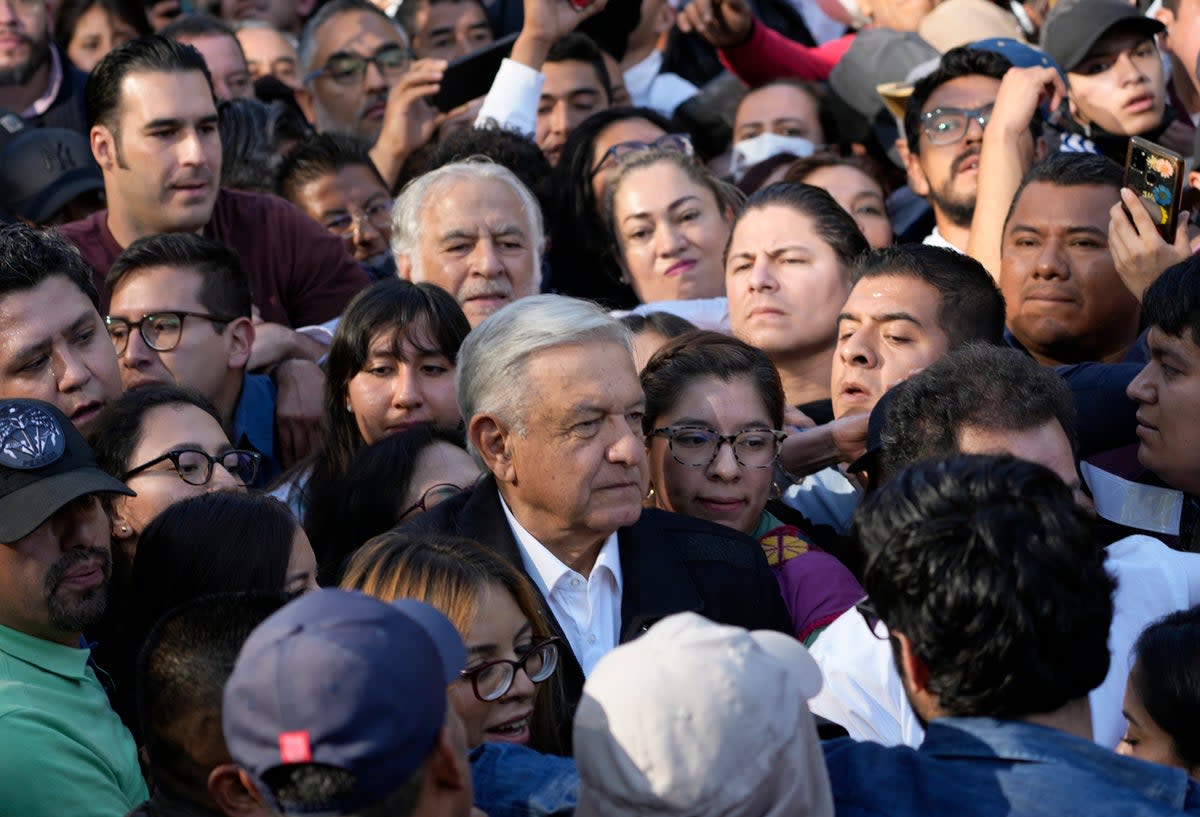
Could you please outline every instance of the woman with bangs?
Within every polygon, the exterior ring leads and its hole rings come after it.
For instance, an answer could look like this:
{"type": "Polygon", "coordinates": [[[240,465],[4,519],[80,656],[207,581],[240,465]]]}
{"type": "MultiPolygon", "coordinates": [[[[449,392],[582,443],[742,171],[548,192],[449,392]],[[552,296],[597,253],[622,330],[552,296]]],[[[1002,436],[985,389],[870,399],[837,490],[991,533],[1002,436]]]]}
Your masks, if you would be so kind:
{"type": "MultiPolygon", "coordinates": [[[[453,297],[434,285],[390,279],[375,283],[353,299],[340,320],[329,350],[326,367],[324,440],[319,451],[284,475],[272,494],[285,501],[302,521],[311,505],[320,505],[322,497],[347,471],[356,454],[366,446],[423,423],[452,431],[461,425],[456,401],[455,358],[471,326],[453,297]]],[[[322,563],[324,554],[316,554],[322,563]]]]}
{"type": "Polygon", "coordinates": [[[553,755],[562,749],[560,738],[569,719],[563,706],[557,670],[561,640],[553,634],[531,583],[509,564],[472,540],[449,536],[392,532],[373,538],[351,557],[339,587],[365,593],[387,602],[403,599],[416,599],[439,609],[455,626],[467,647],[467,666],[448,689],[450,702],[465,728],[472,769],[475,804],[489,814],[522,815],[569,813],[576,801],[579,779],[573,760],[553,755]]]}

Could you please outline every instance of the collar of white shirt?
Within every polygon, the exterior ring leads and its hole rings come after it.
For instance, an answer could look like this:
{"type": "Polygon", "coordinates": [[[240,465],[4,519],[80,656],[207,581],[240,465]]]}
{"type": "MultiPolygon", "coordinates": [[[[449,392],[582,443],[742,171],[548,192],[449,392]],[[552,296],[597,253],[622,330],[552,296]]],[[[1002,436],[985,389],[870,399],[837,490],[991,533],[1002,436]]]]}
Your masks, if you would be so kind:
{"type": "Polygon", "coordinates": [[[535,583],[558,621],[586,676],[603,654],[615,647],[620,637],[623,578],[620,564],[618,535],[615,531],[607,537],[587,578],[563,563],[520,524],[501,495],[500,504],[520,549],[525,571],[535,583]],[[586,584],[586,593],[572,592],[586,584]]]}

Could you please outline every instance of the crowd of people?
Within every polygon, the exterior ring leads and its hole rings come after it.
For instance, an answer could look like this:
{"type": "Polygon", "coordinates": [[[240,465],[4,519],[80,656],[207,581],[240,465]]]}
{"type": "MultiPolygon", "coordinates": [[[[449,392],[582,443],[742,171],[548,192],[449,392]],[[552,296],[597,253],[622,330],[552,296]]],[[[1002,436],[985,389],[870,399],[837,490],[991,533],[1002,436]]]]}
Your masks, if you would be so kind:
{"type": "Polygon", "coordinates": [[[1200,0],[156,0],[0,0],[0,814],[16,817],[568,817],[1200,815],[1200,254],[1200,0]],[[1157,150],[1137,190],[1124,169],[1135,138],[1157,150]]]}

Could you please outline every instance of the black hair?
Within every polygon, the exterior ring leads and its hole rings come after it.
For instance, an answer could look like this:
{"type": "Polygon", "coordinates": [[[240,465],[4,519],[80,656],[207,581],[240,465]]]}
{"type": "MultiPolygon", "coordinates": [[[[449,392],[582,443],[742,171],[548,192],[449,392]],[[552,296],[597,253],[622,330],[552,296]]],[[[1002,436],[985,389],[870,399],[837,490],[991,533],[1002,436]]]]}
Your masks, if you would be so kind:
{"type": "Polygon", "coordinates": [[[813,140],[818,147],[822,144],[830,145],[837,143],[837,124],[829,105],[826,95],[821,86],[813,82],[798,79],[794,77],[781,77],[755,86],[746,92],[737,106],[740,109],[742,103],[749,95],[765,89],[776,87],[785,87],[795,89],[809,96],[815,105],[818,120],[817,124],[821,127],[823,143],[817,143],[813,140]]]}
{"type": "Polygon", "coordinates": [[[43,230],[18,223],[0,224],[0,299],[12,293],[34,289],[52,276],[62,276],[78,287],[99,311],[99,297],[89,268],[76,247],[54,231],[43,230]]]}
{"type": "Polygon", "coordinates": [[[620,283],[615,259],[612,254],[605,220],[596,202],[593,184],[593,168],[595,143],[601,132],[615,123],[632,120],[643,120],[667,133],[674,131],[671,122],[656,111],[641,106],[602,110],[591,115],[568,135],[553,173],[554,206],[557,222],[549,247],[551,261],[550,288],[562,294],[595,300],[610,308],[630,308],[639,302],[629,285],[620,283]]]}
{"type": "Polygon", "coordinates": [[[311,182],[328,175],[335,174],[349,166],[365,167],[386,191],[387,185],[369,156],[369,145],[356,136],[336,133],[312,134],[300,142],[285,154],[279,166],[276,182],[276,188],[279,195],[300,207],[300,189],[311,182]]]}
{"type": "Polygon", "coordinates": [[[977,260],[953,250],[925,245],[907,244],[872,250],[859,258],[853,277],[855,283],[867,278],[886,276],[912,277],[925,282],[939,292],[938,324],[948,337],[950,349],[971,341],[980,341],[997,345],[1002,343],[1005,317],[1005,302],[993,278],[977,260]]]}
{"type": "Polygon", "coordinates": [[[219,426],[221,421],[216,409],[208,400],[195,391],[178,386],[156,384],[125,392],[114,401],[106,405],[97,417],[87,437],[99,469],[119,479],[131,468],[130,458],[145,434],[142,425],[145,415],[154,408],[170,405],[188,405],[195,406],[211,416],[219,426]]]}
{"type": "Polygon", "coordinates": [[[842,155],[832,152],[820,152],[807,157],[794,160],[784,177],[784,181],[804,183],[806,178],[815,171],[827,168],[847,167],[858,171],[878,184],[885,200],[892,191],[887,175],[877,162],[865,155],[842,155]]]}
{"type": "Polygon", "coordinates": [[[1058,152],[1035,164],[1026,171],[1011,201],[1004,223],[1005,230],[1026,187],[1034,183],[1045,183],[1060,187],[1095,186],[1106,186],[1119,190],[1124,184],[1124,172],[1121,166],[1105,155],[1073,152],[1058,152]]]}
{"type": "Polygon", "coordinates": [[[117,18],[128,25],[139,37],[151,34],[152,30],[146,15],[144,5],[140,0],[65,0],[59,6],[54,19],[55,40],[61,52],[65,57],[72,36],[81,17],[93,7],[98,6],[111,18],[117,18]]]}
{"type": "Polygon", "coordinates": [[[1136,663],[1130,676],[1132,686],[1147,713],[1157,726],[1169,735],[1175,755],[1190,769],[1200,765],[1200,605],[1171,613],[1147,627],[1134,645],[1133,653],[1136,663]]]}
{"type": "Polygon", "coordinates": [[[1052,368],[1041,366],[1020,350],[973,342],[955,350],[892,390],[882,437],[882,467],[885,474],[895,472],[922,459],[958,454],[959,436],[965,427],[1014,432],[1029,430],[1057,420],[1074,448],[1075,407],[1068,386],[1052,368]]]}
{"type": "Polygon", "coordinates": [[[778,372],[765,353],[759,349],[729,335],[713,331],[695,330],[669,340],[650,359],[641,373],[641,382],[645,397],[645,410],[642,417],[643,433],[649,435],[663,414],[669,412],[693,382],[706,378],[716,378],[727,383],[747,377],[752,383],[774,428],[782,428],[785,401],[783,386],[778,372]]]}
{"type": "Polygon", "coordinates": [[[1192,256],[1165,270],[1144,293],[1142,307],[1145,325],[1155,327],[1171,337],[1183,338],[1187,330],[1191,328],[1191,343],[1200,348],[1200,257],[1192,256]]]}
{"type": "Polygon", "coordinates": [[[113,669],[118,689],[132,682],[135,659],[151,627],[166,612],[190,600],[213,593],[259,591],[284,592],[293,539],[301,527],[285,504],[271,497],[230,491],[220,491],[187,498],[168,506],[146,526],[139,539],[128,588],[127,615],[119,637],[118,654],[121,658],[113,669]]]}
{"type": "Polygon", "coordinates": [[[572,31],[555,42],[550,48],[545,59],[545,64],[575,61],[585,63],[591,66],[605,95],[605,105],[612,103],[612,86],[600,48],[591,37],[578,31],[572,31]]]}
{"type": "Polygon", "coordinates": [[[280,146],[298,127],[302,133],[304,126],[287,120],[300,118],[296,112],[279,101],[268,103],[255,99],[235,98],[222,101],[217,105],[222,156],[221,187],[260,193],[275,193],[276,170],[281,163],[280,146]]]}
{"type": "Polygon", "coordinates": [[[319,583],[329,586],[337,581],[346,558],[368,540],[393,528],[400,522],[401,504],[409,491],[422,451],[438,443],[451,444],[466,451],[462,433],[443,430],[428,424],[422,424],[364,447],[353,457],[342,479],[329,483],[329,489],[319,495],[310,494],[304,517],[304,527],[314,548],[320,570],[319,583]]]}
{"type": "MultiPolygon", "coordinates": [[[[826,190],[811,185],[788,182],[777,182],[763,188],[747,198],[742,210],[733,223],[730,233],[731,238],[739,222],[753,211],[772,206],[786,207],[806,216],[812,221],[815,233],[834,251],[840,264],[848,269],[854,266],[862,256],[870,251],[870,246],[852,216],[834,200],[826,190]]],[[[727,244],[724,255],[728,257],[729,245],[727,244]]]]}
{"type": "Polygon", "coordinates": [[[669,312],[654,311],[643,314],[637,313],[632,313],[625,315],[618,319],[634,336],[644,332],[652,332],[668,340],[697,329],[695,325],[684,318],[669,312]]]}
{"type": "Polygon", "coordinates": [[[204,799],[210,769],[196,765],[192,753],[218,742],[224,745],[221,729],[222,693],[240,650],[254,628],[288,602],[287,594],[268,592],[210,594],[192,599],[166,613],[151,629],[140,652],[136,670],[136,698],[138,702],[138,718],[155,787],[180,800],[204,799]],[[184,722],[194,726],[184,734],[180,728],[184,722]],[[184,720],[194,715],[205,716],[201,719],[184,720]]]}
{"type": "Polygon", "coordinates": [[[553,182],[552,167],[542,151],[532,140],[518,133],[498,127],[474,128],[458,129],[436,143],[429,144],[429,150],[422,153],[416,167],[411,169],[409,178],[415,178],[450,163],[465,161],[482,156],[510,170],[534,195],[542,212],[546,234],[550,233],[554,225],[553,182]]]}
{"type": "MultiPolygon", "coordinates": [[[[106,286],[110,292],[114,291],[125,277],[145,268],[164,266],[197,273],[201,278],[199,301],[210,313],[223,318],[252,317],[252,298],[249,281],[236,254],[224,244],[193,233],[164,233],[139,238],[128,246],[113,263],[106,278],[106,286]]],[[[224,324],[216,321],[213,327],[223,332],[224,324]]]]}
{"type": "Polygon", "coordinates": [[[1103,549],[1096,545],[1089,520],[1061,479],[1043,466],[1006,457],[960,456],[948,459],[923,461],[902,471],[864,502],[855,517],[855,535],[867,555],[863,586],[892,635],[903,634],[928,672],[928,690],[946,716],[1012,719],[1054,711],[1085,696],[1105,679],[1109,664],[1108,636],[1113,612],[1114,579],[1105,570],[1103,549]]]}
{"type": "Polygon", "coordinates": [[[116,134],[123,82],[131,74],[146,72],[175,73],[198,72],[203,75],[215,102],[212,79],[204,58],[196,48],[159,34],[154,34],[128,42],[110,51],[89,74],[85,88],[86,121],[89,129],[97,124],[103,124],[116,134]]]}
{"type": "Polygon", "coordinates": [[[456,361],[459,348],[471,327],[455,298],[439,287],[426,283],[415,284],[394,277],[378,282],[356,295],[343,312],[327,357],[324,402],[325,411],[322,447],[310,458],[280,477],[283,484],[305,471],[311,472],[305,492],[307,502],[327,491],[345,474],[353,458],[366,444],[347,405],[347,387],[351,379],[361,371],[367,360],[371,338],[381,332],[395,331],[423,349],[431,343],[433,351],[452,361],[456,361]]]}
{"type": "Polygon", "coordinates": [[[208,36],[225,36],[231,38],[236,42],[239,53],[243,51],[233,28],[221,19],[202,14],[186,14],[177,18],[158,31],[158,35],[176,40],[193,39],[208,36]]]}
{"type": "MultiPolygon", "coordinates": [[[[917,81],[905,106],[903,126],[909,152],[914,155],[920,155],[921,113],[927,101],[940,86],[961,77],[979,75],[1000,80],[1013,65],[1007,58],[993,51],[963,47],[958,47],[946,52],[942,57],[937,68],[930,74],[917,81]]],[[[1035,114],[1030,123],[1030,132],[1036,140],[1041,134],[1041,117],[1035,114]]]]}

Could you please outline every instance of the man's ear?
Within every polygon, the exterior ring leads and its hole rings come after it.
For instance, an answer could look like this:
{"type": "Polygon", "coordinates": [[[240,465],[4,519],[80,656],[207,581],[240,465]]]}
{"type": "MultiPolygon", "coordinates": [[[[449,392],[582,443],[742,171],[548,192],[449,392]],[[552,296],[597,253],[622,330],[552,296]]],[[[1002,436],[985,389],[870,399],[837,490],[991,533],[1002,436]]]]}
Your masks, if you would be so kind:
{"type": "Polygon", "coordinates": [[[101,169],[111,172],[117,167],[117,151],[115,136],[109,128],[101,123],[92,127],[89,133],[89,139],[92,155],[101,169]]]}
{"type": "Polygon", "coordinates": [[[294,90],[294,95],[296,102],[305,118],[315,129],[316,125],[315,102],[309,89],[302,85],[294,90]]]}
{"type": "Polygon", "coordinates": [[[412,281],[412,271],[413,269],[409,254],[396,255],[397,274],[400,279],[408,281],[412,281]]]}
{"type": "Polygon", "coordinates": [[[1049,149],[1047,141],[1043,135],[1038,137],[1035,141],[1034,146],[1034,153],[1033,162],[1037,163],[1045,159],[1049,154],[1049,149]]]}
{"type": "Polygon", "coordinates": [[[227,366],[231,369],[245,369],[249,361],[256,333],[254,326],[250,318],[241,317],[236,319],[226,326],[225,332],[229,345],[227,366]]]}
{"type": "Polygon", "coordinates": [[[244,778],[237,766],[231,763],[225,763],[212,768],[207,780],[207,789],[210,796],[222,813],[228,817],[266,817],[269,813],[259,799],[258,794],[248,780],[244,778]]]}
{"type": "Polygon", "coordinates": [[[924,692],[928,689],[929,671],[923,660],[914,653],[911,642],[907,636],[902,633],[892,631],[891,635],[897,642],[899,646],[898,657],[898,670],[902,678],[911,688],[915,692],[924,692]]]}
{"type": "Polygon", "coordinates": [[[467,428],[467,435],[472,445],[479,453],[488,471],[492,473],[499,482],[512,484],[516,482],[517,476],[509,448],[510,437],[513,433],[500,419],[490,414],[479,414],[472,418],[467,428]]]}
{"type": "Polygon", "coordinates": [[[1176,17],[1173,11],[1161,6],[1152,16],[1167,28],[1160,35],[1162,39],[1161,45],[1165,48],[1167,41],[1169,28],[1175,23],[1176,17]]]}
{"type": "Polygon", "coordinates": [[[907,174],[910,189],[918,196],[925,197],[929,195],[931,188],[920,164],[920,156],[909,152],[906,145],[901,151],[907,174]]]}

